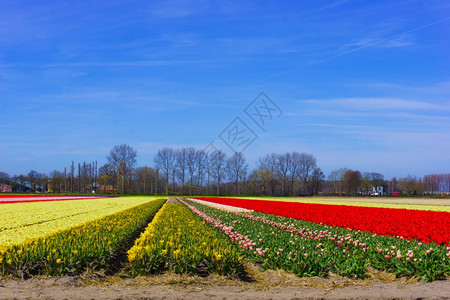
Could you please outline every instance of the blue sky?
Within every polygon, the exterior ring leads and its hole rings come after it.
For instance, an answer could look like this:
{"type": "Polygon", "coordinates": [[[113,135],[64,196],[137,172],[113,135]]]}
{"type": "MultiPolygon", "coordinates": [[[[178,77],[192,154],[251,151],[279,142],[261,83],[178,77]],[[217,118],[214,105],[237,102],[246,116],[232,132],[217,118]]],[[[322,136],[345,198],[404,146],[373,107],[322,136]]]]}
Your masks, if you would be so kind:
{"type": "Polygon", "coordinates": [[[26,173],[32,169],[47,173],[55,169],[62,170],[72,162],[97,160],[101,165],[112,146],[126,143],[138,150],[138,166],[151,165],[156,151],[163,147],[193,146],[202,149],[212,141],[216,147],[232,153],[218,136],[238,116],[258,137],[244,152],[253,167],[258,158],[270,152],[299,151],[313,154],[326,174],[341,167],[382,173],[387,177],[450,172],[450,4],[446,1],[118,1],[32,1],[1,0],[0,9],[0,169],[11,174],[26,173]],[[273,116],[264,132],[243,111],[263,90],[283,112],[281,116],[273,116]]]}

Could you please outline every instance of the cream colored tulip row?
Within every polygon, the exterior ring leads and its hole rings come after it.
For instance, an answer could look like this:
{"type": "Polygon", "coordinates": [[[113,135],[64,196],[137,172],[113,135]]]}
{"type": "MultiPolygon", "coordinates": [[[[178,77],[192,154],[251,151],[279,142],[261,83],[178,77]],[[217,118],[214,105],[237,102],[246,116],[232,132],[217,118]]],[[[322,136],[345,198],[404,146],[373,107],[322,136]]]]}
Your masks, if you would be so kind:
{"type": "Polygon", "coordinates": [[[235,197],[238,198],[252,200],[263,200],[274,201],[293,202],[317,204],[342,205],[366,207],[394,208],[401,209],[408,209],[432,211],[450,212],[450,199],[436,199],[414,198],[388,198],[384,197],[364,198],[334,197],[276,197],[264,196],[262,197],[235,197]]]}
{"type": "Polygon", "coordinates": [[[16,245],[24,242],[28,239],[47,236],[57,231],[80,225],[87,222],[131,208],[158,198],[156,197],[120,197],[116,198],[104,198],[81,200],[38,202],[7,204],[1,204],[0,221],[0,246],[7,246],[16,245]]]}

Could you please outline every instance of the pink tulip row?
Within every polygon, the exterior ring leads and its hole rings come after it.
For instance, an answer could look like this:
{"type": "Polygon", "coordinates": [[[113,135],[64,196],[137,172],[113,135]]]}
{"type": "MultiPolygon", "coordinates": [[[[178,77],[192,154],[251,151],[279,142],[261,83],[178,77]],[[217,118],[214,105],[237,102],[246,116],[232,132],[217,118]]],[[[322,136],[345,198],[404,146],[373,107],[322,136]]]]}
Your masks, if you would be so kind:
{"type": "Polygon", "coordinates": [[[191,211],[199,216],[208,223],[213,225],[216,228],[218,228],[229,237],[232,241],[236,241],[242,248],[244,252],[247,249],[251,251],[256,247],[256,243],[249,239],[248,236],[244,236],[238,232],[234,231],[234,227],[224,225],[221,221],[210,217],[196,208],[181,200],[179,201],[187,206],[191,211]]]}
{"type": "MultiPolygon", "coordinates": [[[[272,221],[264,218],[260,216],[255,216],[250,214],[242,213],[232,213],[240,217],[244,217],[250,220],[260,222],[267,225],[277,228],[281,229],[289,233],[294,234],[300,235],[301,237],[316,241],[322,239],[326,238],[331,241],[336,241],[337,246],[340,246],[344,243],[348,245],[353,244],[354,246],[358,246],[363,248],[364,253],[367,249],[366,243],[361,243],[359,240],[355,239],[357,235],[360,231],[354,231],[354,236],[350,233],[345,236],[339,236],[327,230],[316,231],[309,231],[305,228],[297,229],[294,225],[287,223],[281,223],[272,221]]],[[[319,249],[322,244],[321,242],[315,246],[319,249]]],[[[293,245],[296,243],[292,241],[293,245]]]]}

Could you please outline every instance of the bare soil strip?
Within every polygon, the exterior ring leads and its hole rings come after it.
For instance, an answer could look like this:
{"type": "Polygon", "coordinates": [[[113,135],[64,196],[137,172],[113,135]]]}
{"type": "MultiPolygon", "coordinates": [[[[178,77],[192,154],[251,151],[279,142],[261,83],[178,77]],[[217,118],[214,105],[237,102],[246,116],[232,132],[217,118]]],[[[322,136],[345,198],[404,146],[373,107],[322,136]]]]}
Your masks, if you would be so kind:
{"type": "Polygon", "coordinates": [[[184,275],[169,273],[132,279],[122,275],[108,276],[98,273],[74,277],[53,278],[39,277],[23,281],[8,279],[0,280],[0,299],[132,299],[270,299],[449,299],[450,291],[450,279],[426,283],[415,280],[396,279],[389,274],[373,272],[371,279],[359,280],[353,280],[331,275],[328,279],[318,278],[299,278],[294,275],[279,271],[268,271],[262,272],[253,266],[249,271],[254,279],[252,282],[245,282],[214,275],[203,277],[184,275]]]}
{"type": "Polygon", "coordinates": [[[177,197],[169,197],[167,201],[165,202],[169,203],[173,203],[175,204],[180,202],[178,200],[177,197]]]}

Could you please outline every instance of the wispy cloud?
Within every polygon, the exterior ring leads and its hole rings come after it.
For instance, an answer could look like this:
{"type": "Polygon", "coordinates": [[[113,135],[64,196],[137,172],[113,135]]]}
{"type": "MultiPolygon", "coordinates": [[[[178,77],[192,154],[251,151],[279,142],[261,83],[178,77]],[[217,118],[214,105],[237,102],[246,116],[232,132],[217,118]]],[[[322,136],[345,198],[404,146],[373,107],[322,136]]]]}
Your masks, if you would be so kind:
{"type": "Polygon", "coordinates": [[[365,39],[342,44],[331,51],[324,57],[307,62],[300,65],[298,67],[279,72],[258,81],[259,82],[264,82],[277,77],[286,75],[315,65],[322,64],[340,57],[352,54],[363,50],[370,47],[384,47],[388,48],[397,47],[403,47],[411,44],[413,42],[408,41],[408,37],[411,37],[413,33],[417,32],[426,28],[438,25],[438,24],[447,22],[450,20],[450,16],[443,18],[418,26],[414,27],[408,30],[393,34],[388,35],[374,39],[365,39]],[[353,47],[349,47],[349,45],[353,45],[353,47]]]}
{"type": "Polygon", "coordinates": [[[328,5],[323,6],[317,9],[318,10],[325,10],[329,9],[334,8],[343,4],[347,2],[347,0],[339,0],[341,1],[337,1],[328,5]]]}
{"type": "Polygon", "coordinates": [[[363,39],[353,42],[351,42],[340,47],[340,50],[344,51],[348,51],[355,48],[364,48],[368,47],[385,48],[390,48],[405,47],[413,44],[415,37],[411,34],[405,34],[391,39],[379,38],[367,38],[363,39]]]}
{"type": "Polygon", "coordinates": [[[0,69],[24,68],[25,67],[52,68],[106,68],[129,67],[143,67],[160,66],[201,63],[205,61],[191,60],[148,60],[142,61],[136,60],[138,61],[109,61],[111,62],[93,61],[89,62],[87,61],[83,62],[63,63],[46,63],[40,64],[38,63],[34,64],[29,63],[13,64],[6,64],[0,65],[0,69]]]}
{"type": "Polygon", "coordinates": [[[346,109],[350,108],[353,110],[401,110],[401,111],[408,110],[423,110],[446,111],[450,111],[450,106],[443,104],[430,103],[430,102],[401,99],[395,98],[373,98],[357,97],[355,98],[345,98],[326,100],[304,100],[304,102],[323,106],[344,107],[346,109]]]}
{"type": "Polygon", "coordinates": [[[189,9],[179,8],[169,7],[165,7],[152,11],[151,10],[151,14],[158,17],[163,18],[176,18],[185,17],[190,15],[193,14],[193,11],[189,9]]]}
{"type": "Polygon", "coordinates": [[[188,1],[168,0],[170,1],[165,1],[157,3],[152,3],[150,10],[150,14],[155,17],[160,18],[168,19],[175,18],[181,18],[192,15],[198,12],[205,4],[200,1],[188,1]]]}

